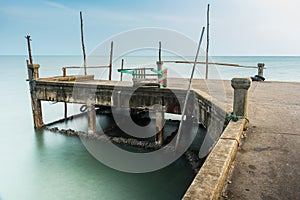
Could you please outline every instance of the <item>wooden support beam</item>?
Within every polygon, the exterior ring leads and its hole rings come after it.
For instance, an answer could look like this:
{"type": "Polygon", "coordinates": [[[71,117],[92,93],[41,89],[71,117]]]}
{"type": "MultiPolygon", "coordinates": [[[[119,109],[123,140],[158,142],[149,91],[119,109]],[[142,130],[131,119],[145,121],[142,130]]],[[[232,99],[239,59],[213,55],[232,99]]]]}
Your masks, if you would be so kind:
{"type": "MultiPolygon", "coordinates": [[[[214,65],[227,66],[232,67],[247,68],[251,68],[256,69],[259,67],[251,66],[246,66],[237,64],[229,63],[224,63],[212,62],[208,62],[209,65],[214,65]]],[[[194,64],[194,61],[189,61],[173,60],[168,60],[166,61],[162,61],[165,63],[169,63],[186,64],[194,64]]],[[[206,64],[206,62],[196,62],[196,64],[206,64]]],[[[265,67],[264,69],[266,69],[265,67]]]]}
{"type": "MultiPolygon", "coordinates": [[[[81,69],[85,67],[80,66],[66,66],[63,68],[70,69],[81,69]]],[[[96,69],[99,68],[97,69],[105,68],[109,68],[109,66],[86,66],[86,68],[92,68],[96,69]]]]}

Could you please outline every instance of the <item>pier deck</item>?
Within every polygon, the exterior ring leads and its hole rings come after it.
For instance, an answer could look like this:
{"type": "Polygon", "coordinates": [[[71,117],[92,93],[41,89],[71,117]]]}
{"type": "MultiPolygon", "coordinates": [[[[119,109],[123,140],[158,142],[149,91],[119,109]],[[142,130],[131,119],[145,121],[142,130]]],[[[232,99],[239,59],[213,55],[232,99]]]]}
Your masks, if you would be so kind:
{"type": "MultiPolygon", "coordinates": [[[[253,82],[250,92],[249,113],[250,127],[246,133],[247,136],[238,151],[235,161],[232,176],[227,187],[226,193],[223,198],[226,199],[284,199],[299,199],[300,195],[300,161],[299,157],[300,147],[300,128],[299,124],[300,108],[300,83],[268,82],[253,82]]],[[[230,96],[231,91],[227,90],[228,96],[230,96]]]]}
{"type": "MultiPolygon", "coordinates": [[[[300,83],[264,82],[253,82],[250,89],[249,108],[249,128],[246,133],[247,137],[239,149],[234,163],[233,174],[227,187],[224,199],[298,199],[300,195],[299,181],[300,183],[300,162],[298,153],[300,150],[300,129],[297,122],[300,115],[300,83]]],[[[124,90],[132,88],[132,83],[126,82],[110,81],[105,81],[85,80],[84,82],[60,81],[55,81],[48,79],[37,79],[33,84],[36,100],[57,101],[75,103],[85,103],[86,99],[73,99],[72,94],[74,84],[78,84],[81,87],[85,88],[96,86],[98,94],[96,95],[105,97],[100,101],[94,104],[99,105],[115,106],[112,102],[111,97],[111,93],[114,88],[119,87],[124,90]]],[[[210,80],[206,81],[202,80],[193,80],[192,89],[201,108],[201,101],[206,117],[202,119],[202,123],[206,124],[205,119],[211,111],[208,107],[213,103],[218,108],[217,112],[231,111],[233,103],[233,91],[230,81],[210,80]]],[[[189,79],[177,79],[168,79],[168,88],[163,89],[153,88],[142,89],[141,93],[137,95],[140,100],[136,105],[146,104],[144,100],[165,98],[164,103],[168,106],[167,100],[173,101],[172,91],[178,91],[180,101],[183,101],[189,79]]],[[[172,107],[171,112],[176,113],[180,113],[180,109],[172,107]]],[[[154,101],[146,103],[148,105],[153,105],[154,101]]]]}

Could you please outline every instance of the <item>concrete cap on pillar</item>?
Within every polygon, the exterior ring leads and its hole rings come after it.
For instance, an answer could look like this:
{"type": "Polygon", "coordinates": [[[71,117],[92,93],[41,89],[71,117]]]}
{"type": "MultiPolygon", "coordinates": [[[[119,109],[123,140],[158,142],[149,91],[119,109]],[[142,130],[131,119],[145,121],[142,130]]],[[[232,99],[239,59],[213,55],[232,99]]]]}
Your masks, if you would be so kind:
{"type": "Polygon", "coordinates": [[[266,65],[263,63],[258,63],[258,65],[257,63],[258,67],[264,67],[266,65]]]}
{"type": "Polygon", "coordinates": [[[235,89],[244,89],[248,90],[250,88],[252,81],[250,77],[246,78],[238,77],[237,78],[233,78],[231,81],[231,86],[235,89]]]}
{"type": "Polygon", "coordinates": [[[151,107],[149,107],[149,110],[158,111],[164,111],[165,113],[165,106],[159,104],[155,104],[151,107]]]}
{"type": "Polygon", "coordinates": [[[40,68],[40,65],[38,64],[28,64],[28,68],[36,69],[40,68]]]}

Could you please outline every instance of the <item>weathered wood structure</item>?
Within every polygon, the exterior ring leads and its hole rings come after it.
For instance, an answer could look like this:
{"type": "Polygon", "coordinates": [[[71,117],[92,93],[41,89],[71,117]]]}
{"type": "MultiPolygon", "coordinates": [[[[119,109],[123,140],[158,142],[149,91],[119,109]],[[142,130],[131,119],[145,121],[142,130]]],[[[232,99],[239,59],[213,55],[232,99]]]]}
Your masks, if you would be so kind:
{"type": "MultiPolygon", "coordinates": [[[[95,106],[113,107],[137,109],[153,109],[153,105],[160,105],[165,109],[156,111],[157,125],[161,131],[161,121],[164,120],[164,113],[180,114],[186,97],[186,90],[184,86],[176,85],[171,85],[167,88],[145,87],[133,88],[132,82],[124,82],[120,85],[118,81],[100,80],[94,80],[93,75],[85,76],[65,76],[57,77],[39,78],[39,64],[28,64],[29,83],[31,92],[33,115],[35,128],[40,128],[44,126],[42,114],[41,101],[46,101],[85,104],[88,107],[88,132],[92,133],[96,131],[95,118],[95,106]]],[[[207,128],[212,118],[218,121],[226,116],[226,112],[220,106],[213,103],[211,99],[204,97],[200,90],[191,90],[186,114],[191,117],[197,119],[199,123],[207,128]],[[200,112],[196,113],[197,109],[200,112]],[[200,116],[194,116],[198,114],[200,116]]],[[[162,142],[162,136],[158,136],[158,141],[162,142]]]]}

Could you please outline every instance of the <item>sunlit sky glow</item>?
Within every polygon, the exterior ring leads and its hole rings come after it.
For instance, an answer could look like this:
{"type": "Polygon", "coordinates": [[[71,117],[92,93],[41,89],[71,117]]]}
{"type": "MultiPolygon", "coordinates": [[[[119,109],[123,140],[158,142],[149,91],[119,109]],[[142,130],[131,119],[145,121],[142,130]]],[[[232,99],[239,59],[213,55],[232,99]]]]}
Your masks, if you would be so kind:
{"type": "Polygon", "coordinates": [[[4,1],[0,0],[0,40],[1,44],[0,55],[23,55],[27,54],[25,35],[30,34],[33,40],[32,44],[34,53],[40,55],[81,55],[79,11],[84,11],[85,37],[87,52],[91,51],[96,45],[115,34],[135,28],[148,27],[157,27],[166,28],[178,31],[197,41],[202,26],[206,24],[206,4],[211,3],[211,40],[210,55],[291,55],[300,56],[300,28],[299,24],[300,16],[300,0],[294,0],[277,1],[271,0],[213,0],[209,1],[195,0],[184,1],[180,0],[133,0],[129,1],[113,0],[107,1],[101,0],[97,1],[87,0],[78,2],[65,0],[59,1],[50,0],[44,1],[33,0],[23,1],[4,1]]]}

